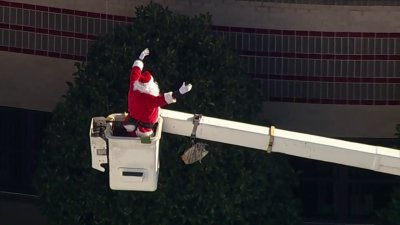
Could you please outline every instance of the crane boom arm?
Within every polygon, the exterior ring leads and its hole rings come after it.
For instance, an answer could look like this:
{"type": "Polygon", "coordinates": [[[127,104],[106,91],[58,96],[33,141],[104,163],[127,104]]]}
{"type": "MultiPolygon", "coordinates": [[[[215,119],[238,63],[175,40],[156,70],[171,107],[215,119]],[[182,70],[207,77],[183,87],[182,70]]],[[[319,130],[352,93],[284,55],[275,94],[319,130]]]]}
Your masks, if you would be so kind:
{"type": "MultiPolygon", "coordinates": [[[[396,175],[400,175],[400,150],[352,142],[312,135],[267,127],[202,116],[196,131],[196,138],[235,145],[271,152],[277,152],[300,157],[345,165],[396,175]]],[[[163,120],[163,131],[168,133],[185,136],[191,136],[193,128],[193,114],[186,113],[163,109],[161,113],[163,120]]]]}

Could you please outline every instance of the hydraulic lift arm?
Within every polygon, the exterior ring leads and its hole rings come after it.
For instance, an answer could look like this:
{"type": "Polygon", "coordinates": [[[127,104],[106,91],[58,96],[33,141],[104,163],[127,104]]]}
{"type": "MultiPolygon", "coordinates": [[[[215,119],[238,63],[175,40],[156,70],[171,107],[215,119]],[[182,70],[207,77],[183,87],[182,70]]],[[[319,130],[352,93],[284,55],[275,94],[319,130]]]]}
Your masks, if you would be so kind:
{"type": "MultiPolygon", "coordinates": [[[[196,130],[196,138],[235,145],[271,152],[277,152],[300,157],[350,166],[396,175],[400,175],[400,151],[395,149],[352,142],[301,133],[261,126],[202,116],[196,130]]],[[[193,114],[186,113],[162,109],[161,116],[164,120],[162,131],[173,134],[185,136],[191,136],[193,128],[193,114]]]]}

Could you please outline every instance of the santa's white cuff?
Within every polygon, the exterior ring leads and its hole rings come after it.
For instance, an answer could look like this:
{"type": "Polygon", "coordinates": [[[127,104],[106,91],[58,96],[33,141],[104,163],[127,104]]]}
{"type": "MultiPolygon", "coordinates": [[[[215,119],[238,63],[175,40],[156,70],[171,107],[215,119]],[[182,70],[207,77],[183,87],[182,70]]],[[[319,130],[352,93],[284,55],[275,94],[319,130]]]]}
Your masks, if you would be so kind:
{"type": "Polygon", "coordinates": [[[140,70],[142,70],[144,66],[143,62],[140,60],[135,60],[132,66],[133,67],[137,66],[138,68],[139,66],[140,70]]]}
{"type": "Polygon", "coordinates": [[[177,101],[175,100],[177,99],[173,98],[173,93],[171,92],[167,92],[169,93],[165,93],[164,96],[165,101],[169,104],[174,103],[177,101]]]}

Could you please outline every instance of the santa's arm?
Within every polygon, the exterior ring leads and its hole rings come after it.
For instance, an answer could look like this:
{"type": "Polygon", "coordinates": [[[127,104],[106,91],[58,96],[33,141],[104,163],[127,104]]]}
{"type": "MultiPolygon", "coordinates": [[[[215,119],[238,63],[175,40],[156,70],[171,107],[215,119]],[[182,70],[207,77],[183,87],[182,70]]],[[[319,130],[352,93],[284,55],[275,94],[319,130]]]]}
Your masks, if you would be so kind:
{"type": "Polygon", "coordinates": [[[177,98],[178,98],[187,93],[192,89],[192,85],[191,84],[187,84],[186,86],[185,81],[180,88],[179,89],[179,90],[172,92],[168,92],[158,96],[149,96],[147,97],[152,98],[147,101],[148,103],[151,107],[162,107],[168,104],[175,103],[177,98]]]}
{"type": "Polygon", "coordinates": [[[140,78],[142,69],[143,69],[144,64],[143,61],[146,56],[149,55],[149,51],[146,47],[146,49],[142,51],[138,59],[134,61],[134,62],[131,69],[130,80],[130,87],[132,87],[132,84],[137,80],[140,78]]]}
{"type": "Polygon", "coordinates": [[[162,107],[166,105],[171,104],[176,102],[176,98],[173,97],[173,93],[171,92],[167,92],[169,93],[165,93],[158,96],[146,95],[147,98],[146,101],[149,106],[150,107],[154,108],[158,107],[162,107]]]}

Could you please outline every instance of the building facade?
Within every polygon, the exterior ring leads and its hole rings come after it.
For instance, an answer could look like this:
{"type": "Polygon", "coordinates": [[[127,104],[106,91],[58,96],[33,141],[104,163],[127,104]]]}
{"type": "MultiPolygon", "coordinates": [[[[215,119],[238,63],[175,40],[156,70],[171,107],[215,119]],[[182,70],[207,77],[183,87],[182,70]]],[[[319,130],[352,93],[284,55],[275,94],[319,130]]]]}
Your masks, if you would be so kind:
{"type": "MultiPolygon", "coordinates": [[[[168,6],[171,10],[190,16],[208,12],[212,15],[214,33],[227,39],[240,55],[247,70],[249,78],[261,83],[265,98],[260,100],[263,106],[262,116],[279,128],[331,137],[348,138],[382,144],[395,143],[395,127],[400,121],[400,29],[400,5],[397,1],[383,0],[348,1],[330,0],[272,0],[268,1],[232,0],[159,0],[153,1],[168,6]]],[[[146,0],[87,0],[83,1],[47,0],[0,1],[0,64],[2,71],[0,78],[0,106],[50,113],[67,89],[66,82],[73,80],[74,62],[85,60],[90,45],[99,34],[112,31],[115,26],[134,23],[135,7],[150,3],[146,0]]],[[[358,222],[372,218],[376,208],[382,207],[390,196],[380,194],[381,186],[388,194],[394,178],[341,166],[300,160],[293,160],[296,167],[303,171],[301,190],[306,201],[305,208],[307,218],[311,221],[316,220],[358,222]]]]}

